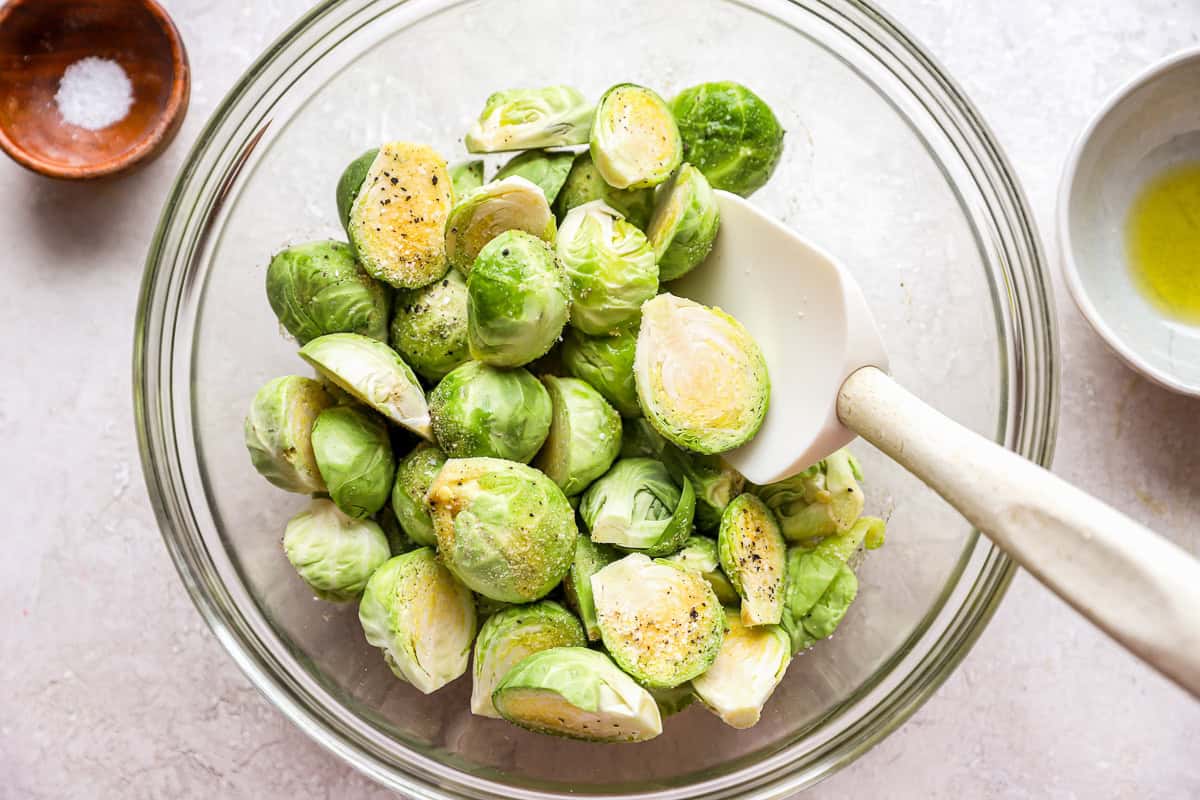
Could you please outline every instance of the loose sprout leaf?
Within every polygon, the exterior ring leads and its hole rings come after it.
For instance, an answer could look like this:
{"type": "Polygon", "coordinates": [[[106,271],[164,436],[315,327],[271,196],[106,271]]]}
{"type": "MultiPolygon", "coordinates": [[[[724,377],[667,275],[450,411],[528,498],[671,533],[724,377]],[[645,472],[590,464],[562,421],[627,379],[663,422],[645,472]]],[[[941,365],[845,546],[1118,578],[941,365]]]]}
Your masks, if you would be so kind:
{"type": "Polygon", "coordinates": [[[767,182],[779,161],[783,148],[784,131],[769,106],[748,88],[735,82],[726,81],[701,84],[684,90],[672,101],[672,109],[682,138],[684,158],[703,172],[712,187],[748,196],[767,182]]]}
{"type": "Polygon", "coordinates": [[[445,228],[445,246],[450,265],[465,275],[469,274],[478,255],[490,241],[508,231],[519,230],[550,243],[555,241],[556,222],[543,193],[539,187],[519,175],[491,182],[469,192],[455,201],[445,228]]]}
{"type": "Polygon", "coordinates": [[[348,332],[357,333],[385,341],[390,302],[388,291],[359,267],[349,246],[336,241],[317,241],[287,248],[273,256],[267,271],[266,290],[268,300],[281,325],[302,344],[327,333],[348,332]]]}
{"type": "Polygon", "coordinates": [[[606,91],[598,104],[590,135],[590,153],[601,176],[610,185],[620,189],[653,187],[665,181],[682,161],[682,143],[672,110],[654,90],[632,84],[619,84],[606,91]]]}
{"type": "Polygon", "coordinates": [[[836,452],[817,464],[796,475],[768,485],[758,487],[755,491],[775,514],[788,541],[796,543],[806,543],[849,530],[862,512],[865,498],[855,478],[853,458],[846,449],[836,452]]]}
{"type": "Polygon", "coordinates": [[[496,174],[495,179],[500,180],[514,175],[525,178],[542,189],[548,203],[553,205],[561,189],[566,181],[575,159],[575,154],[569,151],[553,151],[532,150],[519,154],[505,164],[496,174]]]}
{"type": "Polygon", "coordinates": [[[333,405],[334,400],[318,381],[300,376],[284,376],[271,380],[256,393],[244,423],[244,440],[255,469],[272,484],[287,491],[308,494],[327,491],[313,453],[311,438],[313,422],[322,411],[333,405]]]}
{"type": "Polygon", "coordinates": [[[284,551],[289,561],[318,597],[333,602],[347,602],[358,596],[375,570],[390,558],[390,547],[382,528],[374,521],[349,517],[343,513],[328,499],[318,498],[312,500],[306,510],[293,517],[287,524],[283,539],[284,551]]]}
{"type": "Polygon", "coordinates": [[[731,609],[725,612],[728,629],[716,660],[707,671],[692,680],[692,688],[703,704],[730,726],[741,729],[752,727],[759,721],[762,709],[785,674],[792,655],[788,634],[778,625],[762,625],[750,627],[743,624],[738,612],[731,609]]]}
{"type": "Polygon", "coordinates": [[[453,458],[492,457],[527,463],[532,460],[544,443],[551,425],[552,407],[548,393],[542,384],[525,369],[502,369],[472,361],[459,366],[445,377],[432,391],[429,398],[432,427],[439,445],[446,454],[453,458]]]}
{"type": "Polygon", "coordinates": [[[512,89],[496,92],[489,96],[481,113],[464,140],[467,150],[473,153],[485,153],[586,144],[592,123],[593,108],[579,91],[567,86],[552,86],[532,89],[512,89]]]}
{"type": "Polygon", "coordinates": [[[466,281],[458,271],[449,271],[439,280],[419,289],[396,291],[394,305],[395,309],[390,326],[390,344],[418,374],[430,381],[438,381],[456,367],[470,359],[468,340],[468,310],[466,281]]]}
{"type": "Polygon", "coordinates": [[[779,624],[783,612],[786,563],[786,544],[772,512],[759,498],[751,494],[742,494],[732,501],[725,510],[721,520],[718,543],[721,567],[742,599],[741,618],[745,625],[779,624]]]}

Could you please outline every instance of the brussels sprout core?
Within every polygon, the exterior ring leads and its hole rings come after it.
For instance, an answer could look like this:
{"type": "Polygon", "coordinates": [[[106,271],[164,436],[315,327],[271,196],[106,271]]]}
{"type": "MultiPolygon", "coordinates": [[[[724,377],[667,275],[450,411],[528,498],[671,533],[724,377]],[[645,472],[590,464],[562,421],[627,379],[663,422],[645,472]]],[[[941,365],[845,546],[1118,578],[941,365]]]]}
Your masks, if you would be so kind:
{"type": "Polygon", "coordinates": [[[735,610],[725,610],[728,629],[716,660],[705,673],[692,680],[692,688],[703,704],[730,726],[739,729],[749,728],[759,721],[762,709],[785,674],[792,655],[788,636],[779,625],[745,626],[735,610]]]}
{"type": "Polygon", "coordinates": [[[327,333],[346,332],[358,333],[380,340],[386,339],[387,319],[390,304],[387,290],[359,268],[349,245],[334,241],[319,241],[287,248],[274,256],[267,270],[266,289],[269,303],[283,327],[302,344],[327,333]]]}
{"type": "Polygon", "coordinates": [[[542,379],[548,391],[553,409],[553,417],[548,437],[534,465],[547,474],[568,496],[580,493],[609,469],[619,452],[621,440],[621,422],[618,414],[595,389],[579,379],[547,376],[542,379]]]}
{"type": "Polygon", "coordinates": [[[430,381],[438,381],[454,368],[470,359],[467,330],[467,289],[465,279],[456,271],[449,271],[440,279],[420,289],[397,291],[395,298],[395,311],[390,326],[390,344],[418,374],[430,381]]]}
{"type": "Polygon", "coordinates": [[[476,258],[482,249],[496,237],[510,230],[523,231],[551,243],[555,240],[555,221],[543,192],[539,187],[523,177],[514,176],[494,181],[470,192],[455,202],[445,229],[445,245],[450,265],[468,276],[476,258]]]}
{"type": "Polygon", "coordinates": [[[311,431],[316,417],[335,402],[317,380],[299,376],[284,376],[272,380],[257,392],[244,423],[244,439],[255,469],[274,485],[287,491],[309,494],[326,491],[313,453],[311,431]]]}
{"type": "Polygon", "coordinates": [[[382,419],[362,407],[338,406],[324,410],[313,424],[312,441],[315,458],[332,499],[343,512],[354,518],[366,518],[378,512],[387,501],[392,487],[394,463],[388,431],[382,419]]]}
{"type": "Polygon", "coordinates": [[[473,153],[484,153],[585,144],[592,124],[593,107],[580,92],[568,86],[552,86],[538,89],[513,89],[497,92],[489,96],[479,117],[465,138],[466,149],[473,153]]]}
{"type": "Polygon", "coordinates": [[[713,187],[747,196],[767,182],[782,154],[784,131],[768,105],[744,85],[727,81],[701,84],[683,91],[673,100],[672,109],[678,124],[686,160],[700,169],[713,187]]]}
{"type": "Polygon", "coordinates": [[[340,511],[331,500],[319,498],[311,501],[308,509],[293,517],[286,526],[283,541],[286,557],[318,597],[333,602],[345,602],[357,597],[363,590],[369,578],[390,556],[389,543],[381,527],[373,521],[353,519],[340,511]]]}
{"type": "Polygon", "coordinates": [[[682,140],[671,109],[659,95],[650,89],[632,84],[620,84],[609,89],[600,100],[591,132],[590,152],[600,174],[608,184],[619,189],[652,187],[664,182],[682,161],[682,140]]]}
{"type": "Polygon", "coordinates": [[[653,556],[666,555],[678,549],[691,531],[695,502],[694,490],[686,479],[674,477],[661,462],[647,458],[626,458],[618,461],[605,475],[590,486],[583,496],[578,510],[589,530],[593,541],[613,544],[622,549],[642,551],[653,556]]]}
{"type": "Polygon", "coordinates": [[[671,281],[683,276],[702,262],[711,250],[719,228],[719,209],[716,197],[703,174],[690,164],[684,164],[669,185],[660,190],[660,199],[647,232],[648,238],[655,252],[658,263],[660,281],[671,281]]]}
{"type": "Polygon", "coordinates": [[[741,618],[745,625],[778,624],[783,612],[786,560],[786,544],[772,512],[760,499],[751,494],[743,494],[731,502],[722,516],[718,541],[721,566],[742,599],[741,618]]]}
{"type": "Polygon", "coordinates": [[[456,458],[487,456],[528,463],[543,445],[551,426],[552,408],[549,396],[542,384],[525,369],[504,370],[477,362],[467,362],[449,373],[430,394],[432,425],[440,447],[450,456],[456,458]]]}

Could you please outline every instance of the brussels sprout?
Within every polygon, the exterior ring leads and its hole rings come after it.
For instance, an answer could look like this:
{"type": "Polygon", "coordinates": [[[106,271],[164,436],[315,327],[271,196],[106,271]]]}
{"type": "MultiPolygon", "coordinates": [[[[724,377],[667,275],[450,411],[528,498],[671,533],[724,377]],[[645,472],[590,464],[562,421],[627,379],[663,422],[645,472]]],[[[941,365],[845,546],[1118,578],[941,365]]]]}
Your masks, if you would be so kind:
{"type": "Polygon", "coordinates": [[[452,197],[456,200],[464,196],[469,192],[482,186],[484,182],[484,164],[482,160],[474,159],[450,165],[448,169],[452,184],[452,197]]]}
{"type": "Polygon", "coordinates": [[[513,608],[515,604],[494,600],[478,593],[473,593],[475,600],[476,611],[478,619],[482,622],[494,615],[503,611],[506,609],[513,608]]]}
{"type": "Polygon", "coordinates": [[[388,542],[390,555],[394,556],[409,552],[415,549],[420,545],[412,540],[403,529],[390,505],[386,505],[375,515],[374,520],[381,528],[388,542]]]}
{"type": "Polygon", "coordinates": [[[311,500],[308,509],[294,516],[286,526],[283,543],[286,556],[302,578],[319,598],[334,602],[345,602],[357,597],[363,590],[369,578],[390,556],[389,543],[381,527],[371,520],[355,519],[344,514],[330,500],[320,498],[311,500]]]}
{"type": "Polygon", "coordinates": [[[553,249],[540,239],[523,231],[509,230],[495,237],[478,253],[468,279],[468,340],[471,354],[475,359],[500,367],[522,366],[547,353],[558,339],[567,320],[570,300],[567,278],[555,257],[553,249]]]}
{"type": "Polygon", "coordinates": [[[579,379],[547,376],[542,379],[551,400],[553,414],[549,434],[534,464],[551,478],[568,496],[580,493],[611,467],[619,452],[621,440],[621,420],[617,413],[592,386],[579,379]]]}
{"type": "Polygon", "coordinates": [[[552,86],[538,89],[513,89],[496,92],[489,96],[479,117],[465,137],[466,149],[473,153],[485,153],[586,144],[591,126],[594,108],[579,91],[567,86],[552,86]]]}
{"type": "Polygon", "coordinates": [[[725,630],[723,610],[707,581],[694,573],[652,560],[641,554],[631,554],[603,568],[591,578],[598,621],[604,645],[618,665],[647,688],[660,689],[678,686],[704,672],[716,658],[725,630]]]}
{"type": "Polygon", "coordinates": [[[712,187],[748,196],[768,181],[782,153],[784,132],[774,114],[766,103],[746,87],[734,82],[716,82],[701,84],[682,91],[671,103],[683,142],[684,158],[703,172],[712,187]]]}
{"type": "Polygon", "coordinates": [[[337,386],[398,424],[428,440],[432,438],[429,410],[423,391],[414,373],[398,354],[382,342],[354,333],[325,334],[300,348],[299,355],[337,386]]]}
{"type": "Polygon", "coordinates": [[[588,382],[624,417],[640,417],[641,411],[637,398],[633,372],[633,367],[636,348],[636,332],[632,330],[619,331],[615,335],[594,337],[589,336],[570,326],[565,330],[562,351],[563,368],[572,376],[588,382]]]}
{"type": "Polygon", "coordinates": [[[668,104],[653,90],[633,84],[626,83],[612,87],[603,95],[597,107],[590,137],[590,151],[597,169],[607,183],[619,189],[653,187],[665,181],[682,161],[682,143],[676,121],[668,104]]]}
{"type": "Polygon", "coordinates": [[[640,416],[635,419],[626,419],[623,423],[622,445],[620,454],[622,458],[630,458],[641,457],[659,460],[671,445],[665,441],[645,418],[640,416]]]}
{"type": "Polygon", "coordinates": [[[571,282],[571,325],[585,333],[593,335],[611,334],[637,323],[643,303],[653,297],[658,289],[658,271],[652,250],[644,235],[600,200],[573,208],[567,215],[560,230],[556,246],[557,254],[571,282]]]}
{"type": "Polygon", "coordinates": [[[319,241],[287,248],[274,256],[267,270],[266,285],[268,300],[281,325],[302,344],[327,333],[354,332],[382,340],[386,338],[389,298],[387,290],[368,275],[358,266],[348,245],[333,241],[319,241]]]}
{"type": "Polygon", "coordinates": [[[467,362],[449,373],[430,394],[433,431],[441,448],[452,458],[487,456],[527,463],[536,455],[547,437],[551,423],[552,408],[548,393],[539,381],[524,369],[504,370],[477,362],[467,362]]]}
{"type": "Polygon", "coordinates": [[[621,554],[610,546],[593,542],[589,536],[581,533],[577,536],[574,558],[563,584],[566,600],[579,616],[582,621],[589,641],[598,641],[600,637],[600,630],[597,622],[591,582],[591,576],[604,567],[620,558],[621,554]]]}
{"type": "Polygon", "coordinates": [[[662,732],[661,715],[653,697],[624,673],[603,653],[581,647],[560,647],[541,651],[527,657],[506,674],[493,694],[494,707],[507,721],[536,732],[553,734],[589,741],[620,742],[637,742],[654,738],[662,732]]]}
{"type": "Polygon", "coordinates": [[[661,462],[647,458],[619,459],[610,471],[590,486],[583,496],[579,511],[594,541],[613,544],[622,549],[641,551],[652,556],[666,555],[676,551],[691,532],[695,503],[694,491],[687,479],[675,478],[661,462]]]}
{"type": "Polygon", "coordinates": [[[692,689],[704,705],[731,727],[742,729],[751,727],[759,721],[762,709],[785,674],[792,656],[788,634],[778,625],[745,626],[735,610],[725,610],[728,629],[716,660],[706,672],[692,680],[692,689]]]}
{"type": "Polygon", "coordinates": [[[395,466],[386,424],[381,419],[361,407],[335,406],[322,412],[314,422],[311,437],[314,456],[331,498],[345,514],[358,519],[369,517],[379,511],[386,503],[391,490],[395,466]]]}
{"type": "Polygon", "coordinates": [[[467,291],[465,279],[456,271],[449,271],[442,279],[419,289],[398,291],[395,296],[395,311],[390,326],[390,344],[418,374],[430,381],[438,381],[455,367],[470,360],[467,336],[467,291]]]}
{"type": "Polygon", "coordinates": [[[445,453],[435,446],[423,442],[401,460],[397,466],[391,498],[392,509],[402,529],[416,543],[423,546],[436,546],[436,539],[432,520],[425,502],[425,497],[434,479],[447,459],[445,453]]]}
{"type": "Polygon", "coordinates": [[[496,718],[500,717],[492,702],[492,693],[503,677],[516,665],[531,654],[555,647],[586,646],[586,640],[579,620],[559,604],[547,599],[534,604],[509,608],[492,615],[482,626],[474,646],[473,687],[471,698],[471,710],[474,714],[496,718]]]}
{"type": "Polygon", "coordinates": [[[540,188],[523,177],[514,176],[491,182],[469,192],[455,202],[445,229],[445,245],[449,263],[465,276],[469,274],[480,251],[497,236],[509,230],[523,231],[553,244],[555,238],[555,221],[544,194],[540,188]]]}
{"type": "Polygon", "coordinates": [[[689,536],[678,551],[671,555],[663,557],[659,560],[700,575],[708,581],[716,596],[723,605],[737,605],[740,601],[740,596],[720,566],[717,541],[701,536],[689,536]]]}
{"type": "Polygon", "coordinates": [[[683,276],[701,263],[710,252],[718,232],[720,221],[716,196],[702,173],[690,164],[684,164],[671,182],[660,191],[658,202],[647,232],[648,239],[655,252],[661,281],[671,281],[683,276]]]}
{"type": "Polygon", "coordinates": [[[565,577],[574,557],[577,530],[572,509],[559,488],[542,473],[523,464],[491,458],[448,459],[431,486],[427,497],[437,538],[439,555],[450,570],[471,589],[490,598],[506,602],[521,603],[539,599],[552,590],[565,577]]]}
{"type": "Polygon", "coordinates": [[[660,714],[664,718],[678,713],[689,707],[696,698],[690,684],[683,684],[676,687],[665,689],[657,689],[649,690],[659,708],[660,714]]]}
{"type": "Polygon", "coordinates": [[[650,188],[642,189],[617,189],[604,181],[595,166],[589,151],[583,151],[575,156],[571,169],[555,201],[554,209],[560,223],[571,209],[598,199],[623,215],[629,223],[644,231],[650,220],[654,206],[654,190],[650,188]]]}
{"type": "Polygon", "coordinates": [[[425,694],[433,692],[465,673],[476,631],[476,617],[473,596],[437,559],[432,548],[422,547],[389,560],[376,570],[367,583],[359,608],[359,619],[368,643],[383,650],[385,660],[393,673],[425,694]]]}
{"type": "Polygon", "coordinates": [[[742,492],[746,484],[745,478],[721,457],[714,455],[704,455],[682,451],[666,442],[658,457],[673,471],[681,474],[689,480],[696,493],[695,525],[702,531],[715,531],[720,524],[722,514],[733,499],[742,492]]]}
{"type": "Polygon", "coordinates": [[[634,369],[639,401],[646,416],[663,437],[683,449],[705,454],[716,454],[731,450],[750,440],[760,428],[768,407],[770,386],[765,358],[758,346],[738,321],[724,312],[666,293],[644,303],[634,369]]]}
{"type": "Polygon", "coordinates": [[[255,469],[272,484],[287,491],[310,494],[327,490],[312,452],[311,433],[314,420],[324,410],[333,405],[333,400],[318,381],[300,376],[284,376],[271,380],[256,393],[244,423],[245,443],[255,469]]]}
{"type": "Polygon", "coordinates": [[[799,474],[774,483],[759,487],[755,491],[771,509],[778,519],[785,538],[792,542],[803,543],[848,530],[864,509],[865,497],[856,480],[862,480],[857,460],[843,448],[799,474]]]}
{"type": "Polygon", "coordinates": [[[772,512],[757,496],[747,493],[739,496],[727,506],[721,520],[718,542],[718,551],[722,568],[742,599],[741,618],[745,625],[779,624],[782,615],[784,598],[784,581],[787,554],[785,542],[772,512]]]}
{"type": "Polygon", "coordinates": [[[447,266],[444,232],[451,205],[451,184],[445,161],[428,146],[394,141],[382,146],[371,164],[351,205],[347,228],[350,239],[365,270],[372,276],[398,288],[419,288],[441,277],[447,266]]]}
{"type": "Polygon", "coordinates": [[[546,197],[548,203],[553,204],[558,194],[566,180],[575,159],[575,154],[568,151],[553,152],[549,151],[532,150],[517,155],[503,166],[495,176],[496,181],[515,175],[525,178],[541,188],[546,197]]]}
{"type": "Polygon", "coordinates": [[[372,148],[357,158],[348,165],[340,177],[336,189],[336,201],[339,220],[349,237],[351,210],[369,172],[379,153],[379,148],[372,148]]]}

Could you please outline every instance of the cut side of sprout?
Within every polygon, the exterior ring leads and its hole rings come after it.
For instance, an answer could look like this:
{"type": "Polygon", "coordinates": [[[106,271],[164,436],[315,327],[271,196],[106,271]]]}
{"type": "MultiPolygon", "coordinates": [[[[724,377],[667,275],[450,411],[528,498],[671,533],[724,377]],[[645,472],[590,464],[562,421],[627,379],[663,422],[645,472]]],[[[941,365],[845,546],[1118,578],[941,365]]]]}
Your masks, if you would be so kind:
{"type": "Polygon", "coordinates": [[[721,566],[742,599],[741,618],[745,625],[778,624],[781,620],[784,602],[784,583],[787,555],[785,541],[772,512],[759,498],[751,494],[742,494],[731,502],[722,516],[718,541],[721,566]]]}
{"type": "Polygon", "coordinates": [[[730,726],[741,729],[752,727],[759,721],[762,709],[784,676],[792,656],[790,640],[786,632],[778,625],[765,625],[750,627],[743,625],[737,611],[725,610],[728,629],[716,660],[706,672],[692,680],[692,688],[703,704],[730,726]]]}
{"type": "Polygon", "coordinates": [[[712,249],[720,224],[719,208],[716,197],[703,174],[690,164],[684,164],[669,184],[660,190],[660,199],[646,234],[656,254],[661,281],[671,281],[683,276],[700,264],[712,249]]]}
{"type": "Polygon", "coordinates": [[[445,246],[450,265],[468,277],[476,258],[486,245],[499,235],[511,230],[523,231],[552,244],[555,239],[556,223],[544,193],[537,185],[520,176],[512,176],[499,180],[490,182],[458,199],[454,204],[445,227],[445,246]]]}
{"type": "Polygon", "coordinates": [[[579,91],[570,87],[561,85],[532,89],[513,89],[496,92],[489,96],[481,113],[464,140],[467,150],[473,153],[487,153],[586,144],[592,123],[593,107],[579,91]]]}
{"type": "Polygon", "coordinates": [[[606,182],[617,189],[652,187],[666,181],[682,160],[682,141],[673,115],[667,103],[653,90],[633,84],[619,84],[606,91],[597,107],[590,138],[590,151],[596,167],[606,182]]]}

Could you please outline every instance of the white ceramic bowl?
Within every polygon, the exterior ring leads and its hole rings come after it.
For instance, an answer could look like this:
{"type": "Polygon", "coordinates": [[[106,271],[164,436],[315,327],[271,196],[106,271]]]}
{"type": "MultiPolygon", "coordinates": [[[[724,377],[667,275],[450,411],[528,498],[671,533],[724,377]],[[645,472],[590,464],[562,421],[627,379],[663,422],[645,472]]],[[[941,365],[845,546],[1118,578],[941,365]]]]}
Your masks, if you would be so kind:
{"type": "Polygon", "coordinates": [[[1123,360],[1156,383],[1187,395],[1200,396],[1200,328],[1165,317],[1136,287],[1128,269],[1125,246],[1125,225],[1131,205],[1146,182],[1176,164],[1200,161],[1200,47],[1174,55],[1137,76],[1115,92],[1082,132],[1068,159],[1061,184],[1058,205],[1058,238],[1061,261],[1070,293],[1085,318],[1123,360]]]}

